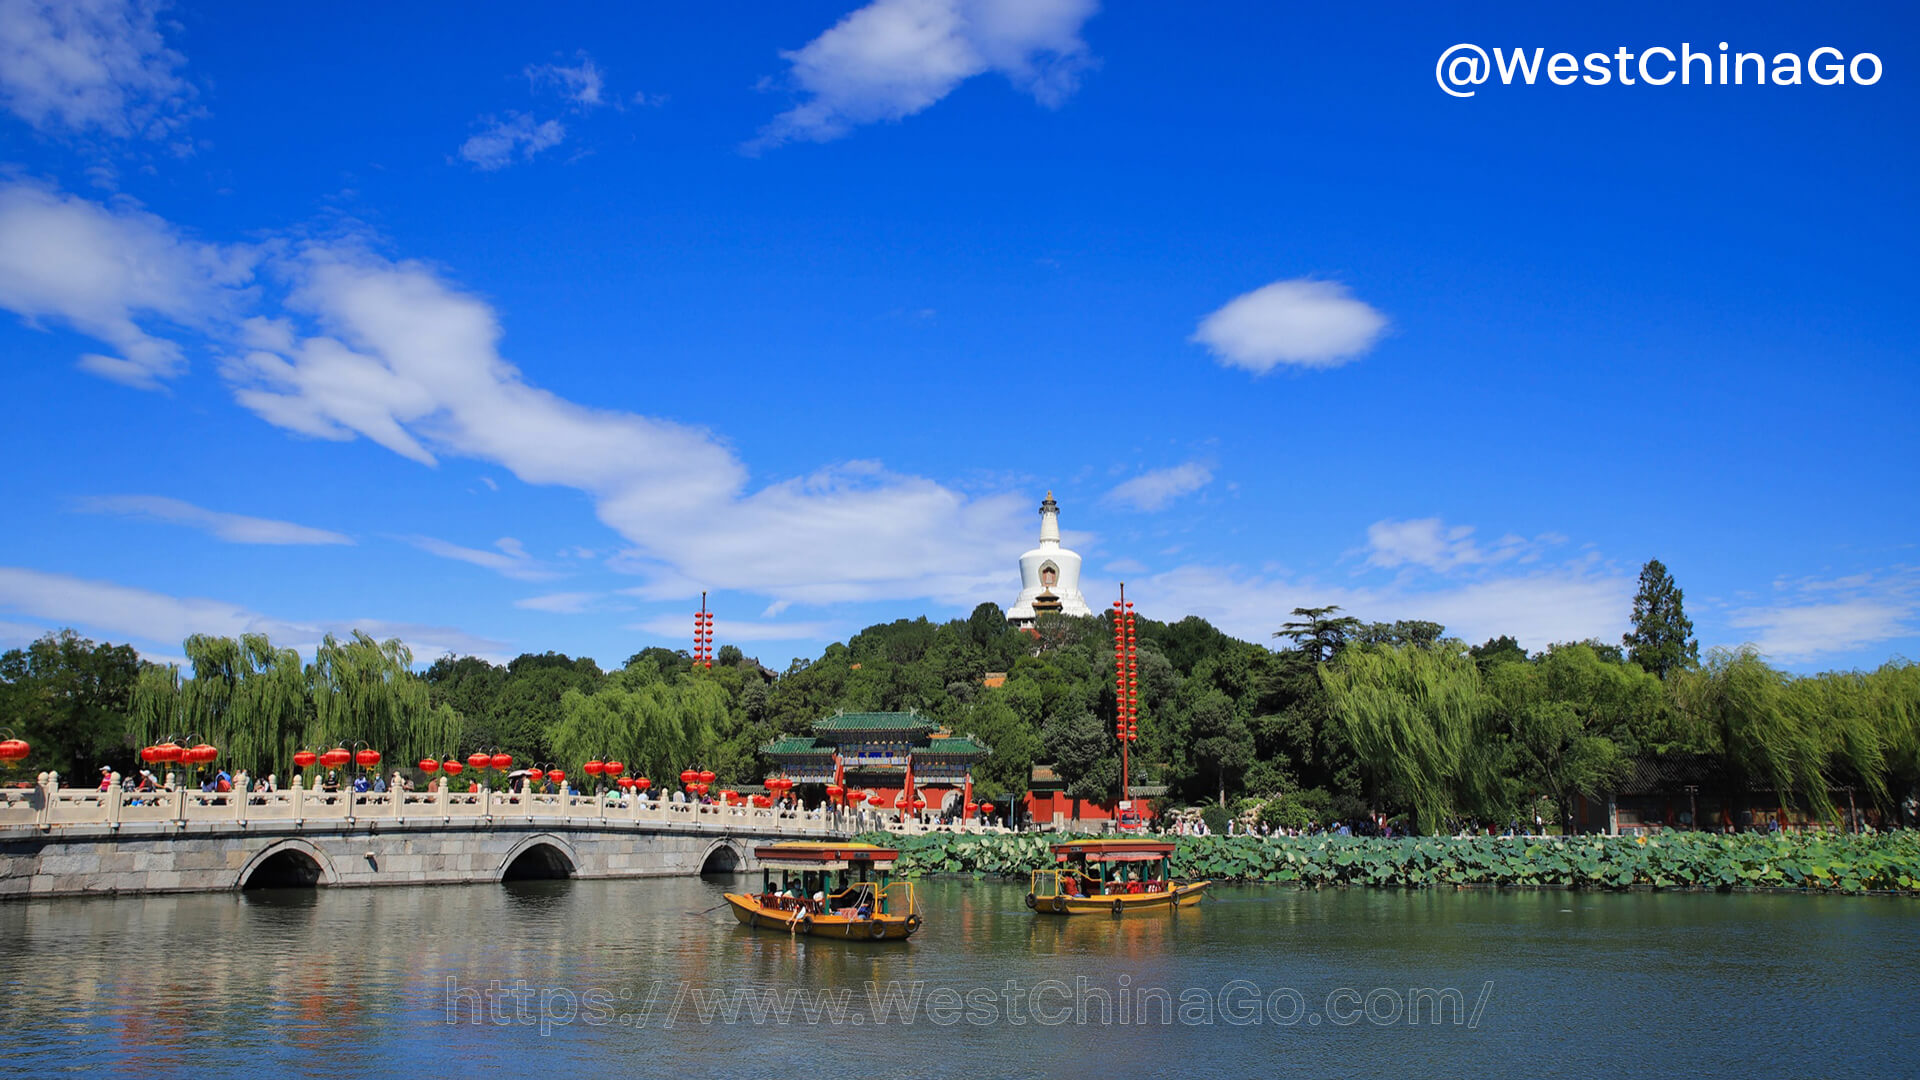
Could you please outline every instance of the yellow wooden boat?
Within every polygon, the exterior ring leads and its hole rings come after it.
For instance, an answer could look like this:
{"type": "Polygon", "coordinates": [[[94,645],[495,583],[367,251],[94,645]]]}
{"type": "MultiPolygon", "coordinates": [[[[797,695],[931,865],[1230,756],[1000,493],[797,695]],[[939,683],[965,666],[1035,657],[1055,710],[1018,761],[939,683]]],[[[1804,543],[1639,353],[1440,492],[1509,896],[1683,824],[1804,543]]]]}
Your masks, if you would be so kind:
{"type": "Polygon", "coordinates": [[[1198,904],[1210,881],[1182,883],[1171,879],[1170,864],[1174,843],[1132,839],[1096,840],[1066,841],[1053,845],[1056,867],[1033,871],[1026,906],[1039,913],[1066,915],[1105,914],[1114,916],[1147,911],[1162,911],[1198,904]]]}
{"type": "Polygon", "coordinates": [[[750,927],[847,940],[906,940],[922,925],[913,882],[888,880],[898,856],[898,850],[857,843],[795,842],[756,847],[754,854],[761,865],[762,887],[758,893],[724,894],[739,922],[750,927]]]}

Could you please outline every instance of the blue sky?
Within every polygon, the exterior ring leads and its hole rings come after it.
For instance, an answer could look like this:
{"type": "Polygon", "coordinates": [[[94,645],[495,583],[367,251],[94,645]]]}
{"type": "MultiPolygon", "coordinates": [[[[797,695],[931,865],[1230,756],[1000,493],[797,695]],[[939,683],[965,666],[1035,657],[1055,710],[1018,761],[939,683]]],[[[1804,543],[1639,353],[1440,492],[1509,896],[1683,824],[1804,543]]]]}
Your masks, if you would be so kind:
{"type": "Polygon", "coordinates": [[[780,667],[872,622],[1013,601],[1041,495],[1053,489],[1097,607],[1122,581],[1150,616],[1198,615],[1262,642],[1295,606],[1336,603],[1365,618],[1433,618],[1471,641],[1511,632],[1528,645],[1623,633],[1639,565],[1657,556],[1677,575],[1704,646],[1751,643],[1798,671],[1920,655],[1920,553],[1916,553],[1914,18],[1895,7],[1612,5],[1602,14],[1523,4],[1333,11],[1265,4],[1103,7],[1089,0],[885,0],[722,9],[706,5],[228,5],[0,2],[0,446],[14,465],[0,476],[0,644],[66,626],[167,659],[187,633],[261,630],[298,648],[356,626],[407,639],[418,655],[560,650],[614,664],[644,645],[685,646],[701,589],[712,590],[719,638],[780,667]],[[1449,46],[1631,54],[1723,42],[1734,52],[1875,54],[1883,70],[1871,85],[1632,85],[1481,83],[1470,99],[1442,92],[1434,65],[1449,46]]]}

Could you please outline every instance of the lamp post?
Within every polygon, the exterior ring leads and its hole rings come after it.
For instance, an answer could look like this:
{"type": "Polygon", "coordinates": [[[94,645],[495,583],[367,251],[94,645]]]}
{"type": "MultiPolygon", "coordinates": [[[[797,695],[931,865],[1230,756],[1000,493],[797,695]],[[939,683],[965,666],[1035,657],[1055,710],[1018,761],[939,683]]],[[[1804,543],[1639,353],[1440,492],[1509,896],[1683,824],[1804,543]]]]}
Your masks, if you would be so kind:
{"type": "Polygon", "coordinates": [[[1689,811],[1690,829],[1698,832],[1697,794],[1698,785],[1688,784],[1683,787],[1689,796],[1690,809],[1689,811]]]}

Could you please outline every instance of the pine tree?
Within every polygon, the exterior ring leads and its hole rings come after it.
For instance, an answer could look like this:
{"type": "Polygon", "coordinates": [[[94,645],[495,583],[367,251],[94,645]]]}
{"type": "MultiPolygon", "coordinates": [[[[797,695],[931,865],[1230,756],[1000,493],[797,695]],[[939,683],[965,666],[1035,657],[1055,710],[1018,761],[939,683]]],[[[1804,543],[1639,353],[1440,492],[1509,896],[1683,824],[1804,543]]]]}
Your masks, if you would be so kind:
{"type": "Polygon", "coordinates": [[[1664,565],[1656,558],[1643,565],[1632,611],[1633,629],[1622,638],[1629,659],[1663,679],[1672,671],[1698,664],[1698,645],[1693,636],[1693,625],[1684,613],[1682,592],[1664,565]]]}

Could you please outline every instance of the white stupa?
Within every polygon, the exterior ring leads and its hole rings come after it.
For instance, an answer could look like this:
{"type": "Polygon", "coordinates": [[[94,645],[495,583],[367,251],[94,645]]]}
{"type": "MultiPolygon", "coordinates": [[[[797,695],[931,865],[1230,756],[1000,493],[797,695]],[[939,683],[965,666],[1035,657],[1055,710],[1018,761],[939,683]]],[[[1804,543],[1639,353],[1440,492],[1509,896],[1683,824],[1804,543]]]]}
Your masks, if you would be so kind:
{"type": "Polygon", "coordinates": [[[1009,622],[1021,627],[1030,626],[1041,612],[1054,611],[1070,616],[1087,617],[1094,615],[1081,594],[1079,583],[1082,559],[1078,554],[1061,546],[1058,520],[1059,508],[1050,491],[1040,506],[1041,525],[1039,546],[1020,556],[1022,591],[1006,615],[1009,622]]]}

